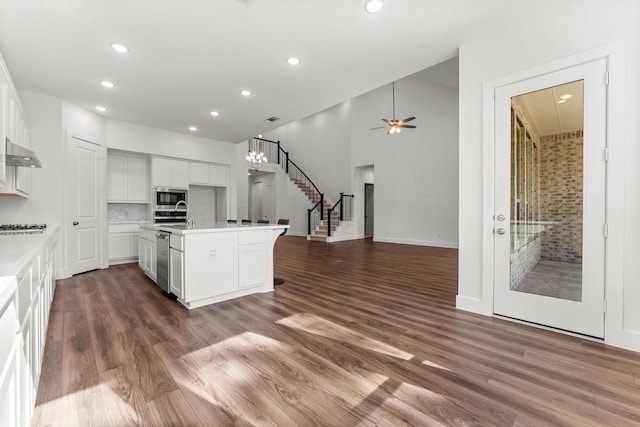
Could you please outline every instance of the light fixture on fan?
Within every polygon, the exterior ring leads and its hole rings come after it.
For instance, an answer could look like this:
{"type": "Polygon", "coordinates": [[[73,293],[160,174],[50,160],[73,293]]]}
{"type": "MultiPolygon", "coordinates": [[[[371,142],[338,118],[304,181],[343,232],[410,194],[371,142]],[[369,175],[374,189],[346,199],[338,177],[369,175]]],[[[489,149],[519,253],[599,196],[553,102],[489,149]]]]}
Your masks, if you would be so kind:
{"type": "MultiPolygon", "coordinates": [[[[401,128],[416,128],[416,125],[407,125],[406,123],[415,119],[417,117],[409,117],[402,120],[397,120],[395,117],[395,82],[392,82],[392,105],[393,119],[391,120],[383,118],[382,120],[389,126],[388,130],[386,134],[395,136],[397,134],[401,132],[401,128]]],[[[369,129],[372,130],[386,128],[387,126],[382,126],[369,129]]]]}
{"type": "Polygon", "coordinates": [[[251,151],[249,151],[247,157],[246,155],[246,159],[249,164],[252,168],[256,170],[259,168],[268,161],[267,157],[265,156],[263,152],[251,151]]]}

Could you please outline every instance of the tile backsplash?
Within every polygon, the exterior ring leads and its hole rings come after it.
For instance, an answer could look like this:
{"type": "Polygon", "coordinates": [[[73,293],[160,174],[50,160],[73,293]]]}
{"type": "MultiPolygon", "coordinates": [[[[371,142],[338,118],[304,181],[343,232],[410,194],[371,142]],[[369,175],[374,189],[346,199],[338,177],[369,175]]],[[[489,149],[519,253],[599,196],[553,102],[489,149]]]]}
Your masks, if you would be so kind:
{"type": "Polygon", "coordinates": [[[149,220],[148,204],[122,203],[108,203],[108,222],[146,221],[149,220]]]}

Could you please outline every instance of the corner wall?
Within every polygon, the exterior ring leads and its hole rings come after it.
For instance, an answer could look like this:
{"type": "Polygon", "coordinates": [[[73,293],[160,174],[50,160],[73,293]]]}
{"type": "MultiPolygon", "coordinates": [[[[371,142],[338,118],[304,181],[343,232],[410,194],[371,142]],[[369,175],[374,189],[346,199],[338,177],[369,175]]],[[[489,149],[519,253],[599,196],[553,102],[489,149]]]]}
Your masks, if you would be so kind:
{"type": "Polygon", "coordinates": [[[615,258],[610,261],[616,273],[607,286],[606,342],[640,351],[640,311],[636,309],[640,296],[640,245],[640,196],[640,170],[637,166],[640,156],[640,145],[634,142],[640,131],[640,95],[640,2],[629,0],[620,0],[603,3],[554,3],[555,13],[549,14],[535,11],[503,28],[496,28],[492,37],[465,43],[460,48],[460,156],[459,160],[460,180],[459,192],[460,210],[459,287],[456,307],[488,315],[493,313],[491,267],[482,261],[491,256],[492,247],[486,243],[492,239],[492,216],[493,187],[486,162],[492,150],[485,138],[491,133],[490,125],[484,126],[483,120],[491,124],[492,104],[483,98],[483,84],[490,81],[622,40],[626,40],[626,68],[615,70],[610,87],[610,96],[619,96],[615,84],[625,86],[620,108],[616,108],[615,126],[608,130],[618,149],[611,153],[609,168],[611,189],[609,197],[617,208],[609,212],[616,220],[609,224],[609,236],[623,243],[614,245],[615,258]],[[544,19],[545,31],[523,32],[521,28],[537,27],[544,19]],[[566,16],[580,17],[567,25],[566,16]]]}

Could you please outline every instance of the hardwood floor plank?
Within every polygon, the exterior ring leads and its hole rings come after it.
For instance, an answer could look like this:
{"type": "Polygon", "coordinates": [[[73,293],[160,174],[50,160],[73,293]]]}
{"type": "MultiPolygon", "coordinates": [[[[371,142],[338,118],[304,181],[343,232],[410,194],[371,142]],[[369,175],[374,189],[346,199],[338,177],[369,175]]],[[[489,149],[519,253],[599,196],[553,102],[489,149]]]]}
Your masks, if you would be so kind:
{"type": "Polygon", "coordinates": [[[124,264],[58,281],[51,317],[33,425],[89,425],[112,426],[134,425],[279,426],[341,425],[384,426],[465,425],[517,426],[640,425],[640,355],[600,343],[454,309],[457,289],[457,250],[378,243],[367,240],[327,244],[287,235],[276,242],[274,273],[286,281],[272,293],[253,295],[189,311],[164,293],[133,264],[124,264]]]}

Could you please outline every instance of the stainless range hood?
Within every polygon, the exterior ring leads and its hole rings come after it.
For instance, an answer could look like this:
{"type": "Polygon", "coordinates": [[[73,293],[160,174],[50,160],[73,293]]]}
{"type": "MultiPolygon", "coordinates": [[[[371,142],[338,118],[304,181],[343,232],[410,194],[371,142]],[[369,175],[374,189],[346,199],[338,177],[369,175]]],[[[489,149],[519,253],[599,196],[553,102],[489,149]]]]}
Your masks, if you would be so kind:
{"type": "Polygon", "coordinates": [[[31,150],[13,143],[7,137],[6,142],[6,166],[12,166],[41,168],[41,165],[38,156],[31,150]]]}

